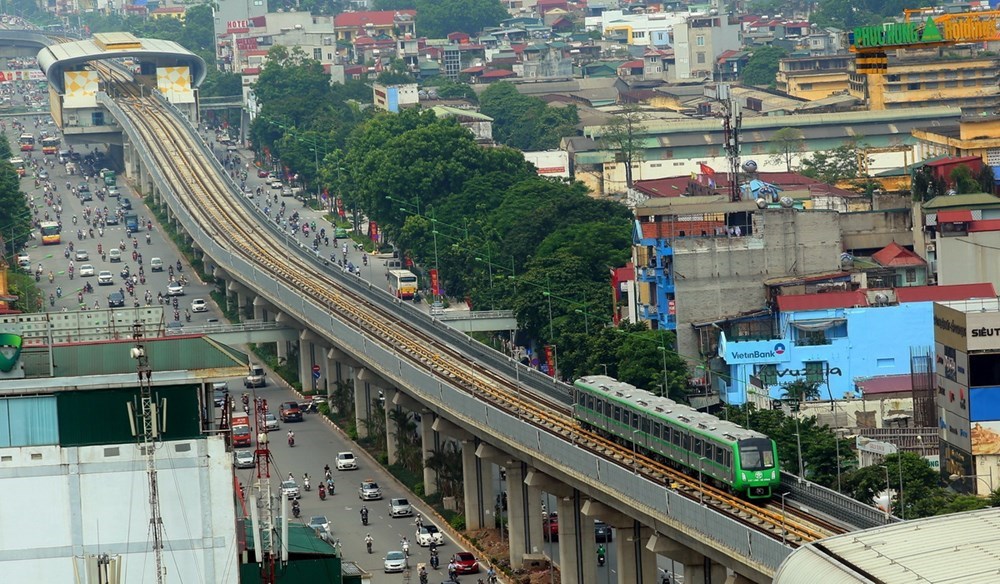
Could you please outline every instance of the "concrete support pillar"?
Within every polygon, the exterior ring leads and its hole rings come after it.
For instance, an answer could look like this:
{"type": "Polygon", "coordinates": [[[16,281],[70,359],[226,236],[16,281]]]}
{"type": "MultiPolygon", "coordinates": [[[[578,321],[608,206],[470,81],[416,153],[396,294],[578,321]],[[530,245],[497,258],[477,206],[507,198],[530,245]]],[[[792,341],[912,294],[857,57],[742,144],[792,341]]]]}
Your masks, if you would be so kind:
{"type": "Polygon", "coordinates": [[[514,462],[507,467],[508,497],[508,513],[510,537],[510,559],[512,567],[519,568],[524,564],[524,554],[538,554],[542,552],[542,544],[541,489],[526,485],[525,480],[528,470],[526,463],[514,462]]]}
{"type": "Polygon", "coordinates": [[[725,580],[724,579],[725,584],[752,584],[753,581],[747,577],[737,573],[732,574],[727,576],[725,580]]]}
{"type": "Polygon", "coordinates": [[[750,581],[744,577],[739,575],[729,576],[725,567],[713,561],[699,552],[659,534],[654,534],[648,541],[646,546],[650,553],[660,554],[670,558],[672,562],[677,562],[683,566],[684,581],[688,583],[703,584],[742,584],[750,581]]]}
{"type": "Polygon", "coordinates": [[[437,480],[437,472],[428,467],[427,463],[435,450],[439,447],[440,436],[433,428],[435,417],[433,413],[427,412],[421,413],[421,446],[423,462],[423,469],[424,491],[426,496],[438,493],[437,480]]]}
{"type": "Polygon", "coordinates": [[[304,335],[300,335],[298,351],[299,378],[303,391],[311,391],[313,386],[312,365],[312,355],[314,344],[304,335]]]}
{"type": "Polygon", "coordinates": [[[249,303],[249,299],[244,288],[238,287],[236,291],[238,316],[240,322],[243,322],[247,320],[246,315],[246,308],[249,303]]]}
{"type": "Polygon", "coordinates": [[[268,303],[261,296],[256,296],[253,301],[253,316],[254,320],[266,321],[268,316],[268,303]]]}
{"type": "Polygon", "coordinates": [[[400,406],[394,404],[394,399],[397,392],[395,388],[388,387],[384,389],[385,407],[386,446],[387,462],[390,466],[398,462],[398,454],[397,441],[398,429],[391,412],[403,410],[400,406]]]}
{"type": "Polygon", "coordinates": [[[462,441],[463,481],[466,525],[467,529],[474,530],[494,527],[495,521],[493,512],[495,499],[493,480],[492,463],[476,456],[480,442],[478,438],[462,441]]]}
{"type": "Polygon", "coordinates": [[[354,368],[354,391],[355,407],[356,427],[358,438],[368,438],[368,421],[371,407],[370,386],[366,378],[371,376],[363,367],[354,368]]]}
{"type": "Polygon", "coordinates": [[[594,528],[592,519],[582,514],[582,499],[579,491],[573,490],[571,496],[559,498],[557,503],[559,526],[558,544],[559,550],[561,580],[562,584],[597,582],[596,544],[594,537],[594,528]]]}
{"type": "MultiPolygon", "coordinates": [[[[633,519],[631,528],[618,527],[617,536],[614,543],[618,565],[618,584],[629,584],[635,582],[654,582],[658,575],[656,556],[646,545],[647,540],[652,536],[653,532],[650,528],[643,526],[633,519]]],[[[697,580],[689,580],[685,570],[685,582],[700,582],[697,580]]]]}

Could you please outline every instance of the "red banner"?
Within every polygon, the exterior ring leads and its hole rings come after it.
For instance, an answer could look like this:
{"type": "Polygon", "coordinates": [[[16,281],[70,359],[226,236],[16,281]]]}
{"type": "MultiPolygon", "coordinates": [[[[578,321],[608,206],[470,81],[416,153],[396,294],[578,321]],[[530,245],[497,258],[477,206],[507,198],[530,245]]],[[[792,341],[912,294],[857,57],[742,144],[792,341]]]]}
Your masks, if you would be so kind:
{"type": "Polygon", "coordinates": [[[342,219],[346,217],[346,214],[344,209],[343,202],[342,198],[338,197],[336,201],[337,210],[338,214],[342,219]]]}
{"type": "Polygon", "coordinates": [[[369,227],[368,232],[370,239],[374,242],[378,242],[379,236],[378,224],[374,221],[369,221],[369,227]]]}
{"type": "Polygon", "coordinates": [[[548,367],[548,372],[550,376],[555,376],[555,369],[554,350],[552,346],[545,346],[545,352],[546,360],[548,367]]]}
{"type": "Polygon", "coordinates": [[[437,269],[429,269],[431,284],[432,295],[436,296],[440,295],[439,292],[439,275],[437,269]]]}

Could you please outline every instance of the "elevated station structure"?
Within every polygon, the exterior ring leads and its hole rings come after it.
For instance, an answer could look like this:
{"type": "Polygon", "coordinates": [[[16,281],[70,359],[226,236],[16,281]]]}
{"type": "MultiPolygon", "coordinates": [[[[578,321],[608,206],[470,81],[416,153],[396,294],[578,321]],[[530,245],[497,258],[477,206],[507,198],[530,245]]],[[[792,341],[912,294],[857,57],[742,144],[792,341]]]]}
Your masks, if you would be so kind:
{"type": "Polygon", "coordinates": [[[138,38],[128,32],[96,33],[91,39],[47,45],[37,54],[38,63],[50,84],[50,99],[51,111],[57,125],[62,129],[65,138],[69,143],[97,142],[121,144],[121,129],[97,102],[97,93],[103,92],[115,95],[116,89],[111,84],[106,71],[92,65],[96,61],[115,61],[111,64],[121,70],[128,70],[143,91],[158,91],[192,120],[198,120],[197,89],[206,76],[206,66],[203,60],[174,41],[138,38]]]}

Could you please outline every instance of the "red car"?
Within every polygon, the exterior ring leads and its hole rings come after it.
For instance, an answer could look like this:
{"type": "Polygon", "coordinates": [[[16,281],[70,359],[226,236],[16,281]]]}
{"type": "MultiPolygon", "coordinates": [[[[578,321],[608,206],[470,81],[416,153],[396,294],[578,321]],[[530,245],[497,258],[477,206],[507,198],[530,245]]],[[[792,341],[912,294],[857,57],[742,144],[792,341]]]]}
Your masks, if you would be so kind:
{"type": "Polygon", "coordinates": [[[558,529],[558,513],[550,513],[547,517],[543,519],[543,536],[546,541],[558,541],[559,530],[558,529]]]}
{"type": "Polygon", "coordinates": [[[478,573],[480,569],[478,561],[472,553],[468,552],[457,552],[453,558],[456,565],[456,572],[459,574],[473,574],[478,573]]]}
{"type": "Polygon", "coordinates": [[[258,178],[266,178],[268,175],[268,171],[263,169],[258,169],[258,170],[257,174],[258,178]]]}

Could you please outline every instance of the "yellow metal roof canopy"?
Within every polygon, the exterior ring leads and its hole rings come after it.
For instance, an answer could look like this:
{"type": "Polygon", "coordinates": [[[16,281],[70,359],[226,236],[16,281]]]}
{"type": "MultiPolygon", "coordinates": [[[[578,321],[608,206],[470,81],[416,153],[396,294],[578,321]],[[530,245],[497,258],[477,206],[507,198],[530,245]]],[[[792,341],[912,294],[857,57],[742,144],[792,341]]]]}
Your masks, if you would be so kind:
{"type": "Polygon", "coordinates": [[[142,45],[141,40],[130,33],[126,32],[109,32],[107,33],[97,33],[93,35],[94,44],[102,50],[106,51],[142,49],[142,45]]]}

